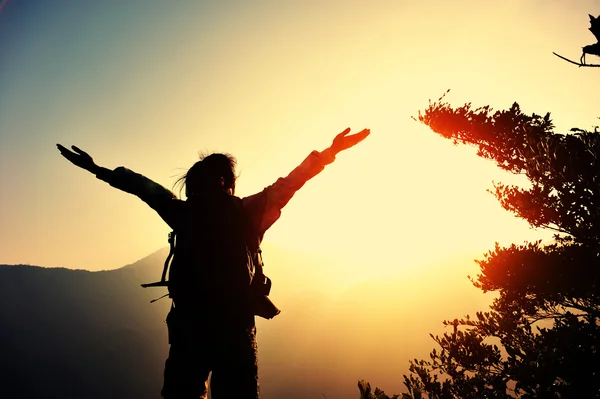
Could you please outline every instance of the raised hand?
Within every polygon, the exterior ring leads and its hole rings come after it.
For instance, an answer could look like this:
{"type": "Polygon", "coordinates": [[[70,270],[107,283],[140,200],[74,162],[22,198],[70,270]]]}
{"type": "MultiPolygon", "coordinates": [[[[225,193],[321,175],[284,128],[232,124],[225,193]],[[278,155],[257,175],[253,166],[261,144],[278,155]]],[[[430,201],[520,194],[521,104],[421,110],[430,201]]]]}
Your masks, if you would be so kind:
{"type": "Polygon", "coordinates": [[[347,128],[342,132],[335,137],[332,144],[330,148],[334,155],[342,151],[352,147],[360,142],[366,138],[370,133],[370,129],[364,129],[356,134],[348,135],[351,129],[347,128]]]}
{"type": "Polygon", "coordinates": [[[94,162],[92,158],[89,154],[75,146],[70,147],[75,151],[72,151],[61,145],[57,143],[57,147],[62,155],[68,160],[75,165],[79,167],[94,173],[100,168],[94,162]]]}

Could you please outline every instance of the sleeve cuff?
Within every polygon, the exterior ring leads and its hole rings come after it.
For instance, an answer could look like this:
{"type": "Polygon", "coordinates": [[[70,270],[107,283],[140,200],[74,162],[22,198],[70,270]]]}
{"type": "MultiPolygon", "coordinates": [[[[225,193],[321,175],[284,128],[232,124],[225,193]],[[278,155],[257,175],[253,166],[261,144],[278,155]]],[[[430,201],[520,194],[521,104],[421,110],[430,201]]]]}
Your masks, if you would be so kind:
{"type": "Polygon", "coordinates": [[[335,160],[335,154],[330,150],[332,149],[328,148],[323,151],[318,153],[322,165],[327,165],[333,163],[335,160]]]}
{"type": "Polygon", "coordinates": [[[96,172],[95,176],[99,179],[106,182],[109,182],[111,177],[113,173],[113,171],[107,168],[102,167],[101,166],[97,172],[96,172]]]}

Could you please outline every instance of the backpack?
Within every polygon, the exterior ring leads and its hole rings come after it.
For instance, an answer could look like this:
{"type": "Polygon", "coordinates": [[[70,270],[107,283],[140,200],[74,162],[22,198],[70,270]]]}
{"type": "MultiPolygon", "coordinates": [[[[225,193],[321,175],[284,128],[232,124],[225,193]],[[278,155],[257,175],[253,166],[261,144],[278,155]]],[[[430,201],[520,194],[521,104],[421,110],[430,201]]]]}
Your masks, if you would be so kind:
{"type": "Polygon", "coordinates": [[[169,293],[150,302],[153,302],[168,295],[176,305],[205,308],[217,312],[246,314],[251,313],[269,320],[281,312],[268,297],[272,283],[263,271],[262,252],[260,248],[260,238],[250,224],[244,212],[241,199],[223,192],[217,192],[210,195],[189,199],[184,203],[186,216],[177,229],[169,233],[170,252],[164,264],[161,282],[142,284],[143,288],[150,287],[163,286],[168,288],[169,293]]]}

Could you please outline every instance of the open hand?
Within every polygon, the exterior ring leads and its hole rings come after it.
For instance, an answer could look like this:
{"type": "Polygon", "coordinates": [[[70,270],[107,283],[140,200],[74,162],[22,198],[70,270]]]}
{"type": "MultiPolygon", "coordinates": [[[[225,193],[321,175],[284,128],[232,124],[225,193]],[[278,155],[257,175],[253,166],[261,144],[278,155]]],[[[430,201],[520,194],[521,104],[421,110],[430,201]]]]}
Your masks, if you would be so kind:
{"type": "Polygon", "coordinates": [[[68,160],[75,165],[80,167],[93,173],[99,168],[94,162],[92,158],[89,154],[75,146],[71,146],[74,152],[59,144],[56,145],[62,155],[68,160]]]}
{"type": "Polygon", "coordinates": [[[335,137],[332,144],[330,148],[333,153],[336,154],[343,150],[350,148],[357,144],[366,138],[370,133],[370,129],[364,129],[356,134],[348,135],[351,129],[347,128],[342,132],[335,137]]]}

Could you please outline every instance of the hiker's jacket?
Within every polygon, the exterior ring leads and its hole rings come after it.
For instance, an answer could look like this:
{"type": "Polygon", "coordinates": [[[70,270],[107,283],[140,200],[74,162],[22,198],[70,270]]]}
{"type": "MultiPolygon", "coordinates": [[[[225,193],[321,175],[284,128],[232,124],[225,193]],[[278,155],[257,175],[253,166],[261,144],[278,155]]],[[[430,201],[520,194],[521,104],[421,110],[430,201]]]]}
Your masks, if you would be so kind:
{"type": "MultiPolygon", "coordinates": [[[[322,171],[326,165],[334,161],[335,157],[327,151],[319,152],[314,150],[306,159],[287,176],[279,179],[273,184],[267,187],[260,192],[242,199],[244,210],[256,227],[261,238],[269,227],[280,217],[282,208],[286,205],[295,193],[310,179],[322,171]]],[[[102,168],[95,176],[114,187],[137,196],[145,202],[158,213],[165,222],[174,230],[178,229],[178,221],[182,220],[181,213],[184,208],[181,204],[185,201],[179,199],[169,190],[144,176],[134,172],[124,167],[119,167],[113,170],[102,168]]]]}
{"type": "Polygon", "coordinates": [[[259,245],[266,230],[280,217],[282,209],[299,189],[310,179],[322,171],[325,165],[330,163],[335,159],[328,150],[321,152],[314,151],[286,177],[281,178],[258,193],[241,199],[230,195],[220,189],[189,198],[185,201],[179,199],[169,190],[147,178],[123,167],[119,167],[112,171],[104,168],[95,175],[114,187],[137,196],[153,208],[176,233],[178,238],[169,276],[169,292],[174,301],[185,306],[209,308],[216,312],[220,309],[235,309],[241,313],[247,313],[249,287],[254,272],[250,258],[259,245]],[[211,267],[190,267],[186,265],[210,265],[211,267]],[[235,266],[247,264],[246,268],[235,266]]]}

